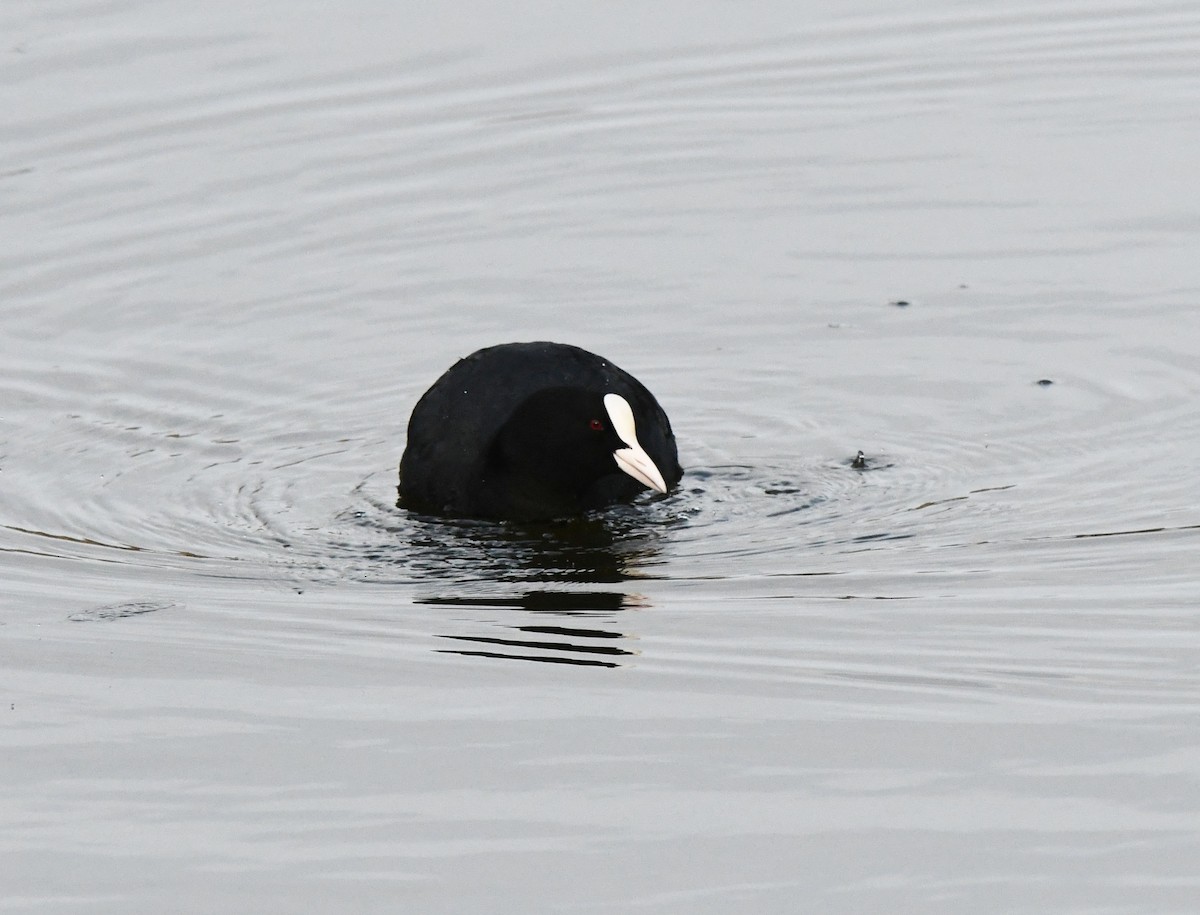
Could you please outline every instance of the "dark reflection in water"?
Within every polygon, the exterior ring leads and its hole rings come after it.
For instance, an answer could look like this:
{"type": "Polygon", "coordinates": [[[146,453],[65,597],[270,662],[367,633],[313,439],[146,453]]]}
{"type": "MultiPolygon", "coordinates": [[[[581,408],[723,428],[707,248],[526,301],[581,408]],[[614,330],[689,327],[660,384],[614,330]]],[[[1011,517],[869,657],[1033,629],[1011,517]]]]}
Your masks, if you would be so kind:
{"type": "MultiPolygon", "coordinates": [[[[629,637],[625,632],[594,626],[542,625],[527,624],[502,627],[512,633],[479,635],[443,634],[439,636],[471,647],[445,648],[438,651],[466,656],[522,660],[609,668],[620,666],[620,659],[637,653],[622,646],[621,641],[629,637]]],[[[619,592],[531,591],[521,595],[506,597],[434,597],[417,600],[422,604],[458,608],[509,610],[568,617],[606,618],[629,608],[647,606],[643,597],[619,592]]]]}
{"type": "Polygon", "coordinates": [[[649,605],[642,596],[620,592],[592,591],[531,591],[520,595],[504,597],[471,597],[467,596],[418,598],[415,603],[437,606],[513,609],[575,617],[597,616],[606,617],[617,611],[633,608],[644,608],[649,605]]]}
{"type": "Polygon", "coordinates": [[[402,565],[413,578],[425,583],[431,580],[484,581],[495,583],[554,582],[588,584],[613,584],[648,576],[661,551],[661,538],[674,521],[664,503],[648,501],[633,506],[620,506],[579,518],[547,523],[525,524],[437,518],[405,513],[401,523],[389,532],[397,539],[389,549],[365,558],[402,565]]]}
{"type": "Polygon", "coordinates": [[[360,520],[368,526],[381,528],[391,541],[386,548],[374,543],[366,556],[365,572],[377,581],[380,568],[403,569],[402,581],[420,585],[427,594],[415,603],[445,609],[446,628],[435,634],[454,646],[436,650],[464,656],[509,659],[612,668],[636,653],[626,645],[633,636],[615,621],[624,611],[647,606],[644,597],[604,587],[653,576],[667,534],[684,522],[672,501],[648,499],[574,519],[533,524],[437,518],[401,511],[400,516],[381,513],[360,520]],[[587,625],[574,625],[586,617],[587,625]]]}

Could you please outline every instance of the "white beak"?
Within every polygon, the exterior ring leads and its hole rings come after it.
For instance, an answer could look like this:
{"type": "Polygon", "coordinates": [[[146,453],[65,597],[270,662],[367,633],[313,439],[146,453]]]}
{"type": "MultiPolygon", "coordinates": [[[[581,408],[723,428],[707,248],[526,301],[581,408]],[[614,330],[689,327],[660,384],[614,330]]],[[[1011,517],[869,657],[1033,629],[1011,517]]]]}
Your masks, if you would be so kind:
{"type": "Polygon", "coordinates": [[[631,407],[625,399],[617,394],[609,393],[604,396],[604,405],[617,435],[628,447],[616,450],[613,455],[620,469],[649,488],[665,494],[667,487],[659,470],[637,440],[635,421],[631,407]]]}

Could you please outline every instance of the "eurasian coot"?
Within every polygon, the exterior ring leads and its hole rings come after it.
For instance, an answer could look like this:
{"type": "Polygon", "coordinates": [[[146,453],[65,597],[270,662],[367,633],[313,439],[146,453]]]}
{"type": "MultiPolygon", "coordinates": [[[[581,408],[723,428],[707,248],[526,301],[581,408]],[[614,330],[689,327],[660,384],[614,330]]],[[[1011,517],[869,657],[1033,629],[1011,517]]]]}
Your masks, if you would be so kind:
{"type": "Polygon", "coordinates": [[[653,395],[635,378],[606,359],[574,346],[545,342],[503,344],[479,350],[449,368],[416,403],[409,422],[406,447],[400,463],[399,504],[413,511],[467,517],[528,521],[558,518],[629,500],[648,488],[664,493],[683,476],[669,420],[653,395]]]}

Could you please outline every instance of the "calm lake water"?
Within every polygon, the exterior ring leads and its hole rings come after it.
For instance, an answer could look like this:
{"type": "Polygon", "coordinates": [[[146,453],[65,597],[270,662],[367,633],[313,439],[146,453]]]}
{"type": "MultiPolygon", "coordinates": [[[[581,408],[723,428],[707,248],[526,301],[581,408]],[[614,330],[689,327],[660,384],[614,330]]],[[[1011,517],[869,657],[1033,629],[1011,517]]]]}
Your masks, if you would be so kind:
{"type": "Polygon", "coordinates": [[[50,912],[645,912],[1192,913],[1200,909],[1200,217],[1197,206],[1200,9],[1192,2],[874,3],[737,6],[458,5],[6,0],[0,14],[0,840],[0,910],[50,912]],[[687,475],[677,494],[571,524],[533,528],[413,519],[395,507],[396,467],[412,402],[454,360],[485,344],[554,339],[599,351],[645,381],[673,418],[687,475]]]}

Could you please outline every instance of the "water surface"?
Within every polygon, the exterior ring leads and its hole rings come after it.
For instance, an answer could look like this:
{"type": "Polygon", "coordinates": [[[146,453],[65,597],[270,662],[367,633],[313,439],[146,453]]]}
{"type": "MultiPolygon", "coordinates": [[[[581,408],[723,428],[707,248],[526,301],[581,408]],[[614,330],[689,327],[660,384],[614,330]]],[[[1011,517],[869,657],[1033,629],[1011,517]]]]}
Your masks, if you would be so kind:
{"type": "Polygon", "coordinates": [[[0,10],[0,227],[0,637],[3,906],[14,911],[646,911],[1193,912],[1200,893],[1197,454],[1200,449],[1200,224],[1192,204],[1200,16],[1190,4],[959,4],[698,10],[690,7],[424,11],[364,2],[342,7],[51,1],[0,10]],[[687,473],[677,493],[567,524],[523,527],[412,518],[395,507],[395,473],[411,403],[455,359],[484,344],[553,338],[599,351],[643,379],[672,416],[687,473]]]}

